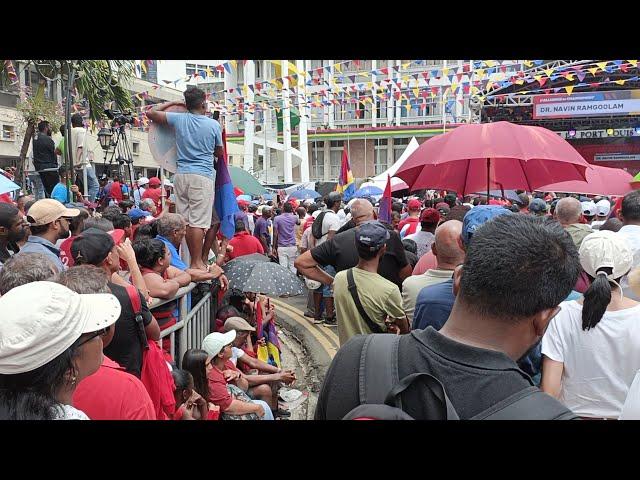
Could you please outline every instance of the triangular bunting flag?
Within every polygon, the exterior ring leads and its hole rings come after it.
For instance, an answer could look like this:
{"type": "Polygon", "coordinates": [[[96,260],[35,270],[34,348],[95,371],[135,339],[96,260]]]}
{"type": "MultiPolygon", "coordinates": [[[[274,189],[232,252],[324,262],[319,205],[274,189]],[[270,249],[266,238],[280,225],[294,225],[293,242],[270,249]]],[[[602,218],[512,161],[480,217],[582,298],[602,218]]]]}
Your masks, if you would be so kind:
{"type": "Polygon", "coordinates": [[[567,94],[571,95],[572,92],[574,88],[573,84],[572,86],[568,86],[564,87],[567,94]]]}

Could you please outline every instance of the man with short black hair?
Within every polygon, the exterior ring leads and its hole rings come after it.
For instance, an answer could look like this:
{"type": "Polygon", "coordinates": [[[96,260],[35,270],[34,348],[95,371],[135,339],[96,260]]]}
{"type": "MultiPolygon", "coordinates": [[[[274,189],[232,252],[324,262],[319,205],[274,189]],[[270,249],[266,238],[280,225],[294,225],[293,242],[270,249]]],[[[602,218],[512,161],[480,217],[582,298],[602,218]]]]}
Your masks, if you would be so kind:
{"type": "Polygon", "coordinates": [[[279,262],[283,266],[288,269],[294,274],[296,274],[296,269],[294,263],[297,256],[297,250],[295,230],[300,221],[298,216],[293,213],[293,208],[291,203],[286,202],[283,207],[284,212],[273,219],[273,223],[275,252],[279,262]]]}
{"type": "Polygon", "coordinates": [[[49,257],[57,267],[58,271],[63,272],[66,268],[60,258],[60,249],[55,245],[58,240],[68,238],[70,231],[70,218],[80,215],[80,210],[67,208],[55,199],[43,199],[38,201],[29,209],[27,220],[29,221],[31,233],[24,246],[17,255],[34,252],[43,253],[49,257]]]}
{"type": "MultiPolygon", "coordinates": [[[[515,363],[540,341],[550,321],[559,311],[558,305],[565,299],[575,284],[581,266],[576,247],[556,222],[524,215],[504,215],[493,219],[476,230],[468,247],[464,265],[456,268],[454,275],[455,303],[448,321],[440,331],[430,328],[399,337],[397,369],[400,380],[414,373],[429,373],[441,382],[460,419],[470,419],[509,398],[510,404],[518,394],[535,386],[530,377],[515,363]]],[[[319,396],[315,416],[317,420],[340,419],[359,404],[359,366],[366,336],[358,336],[343,346],[333,359],[319,396]]],[[[404,412],[416,419],[434,418],[434,412],[428,409],[433,403],[428,388],[411,388],[402,396],[404,412]]],[[[521,418],[548,419],[549,409],[540,410],[542,406],[554,405],[554,418],[567,418],[572,414],[542,393],[530,396],[530,404],[521,418]]]]}
{"type": "Polygon", "coordinates": [[[82,171],[86,169],[88,186],[87,184],[88,199],[93,202],[96,198],[100,186],[94,169],[90,162],[90,156],[92,153],[89,149],[86,141],[87,135],[87,130],[84,126],[83,116],[79,113],[76,113],[71,116],[71,122],[72,126],[71,133],[71,140],[73,160],[73,164],[77,177],[76,185],[84,180],[82,171]]]}
{"type": "Polygon", "coordinates": [[[52,191],[54,187],[59,181],[58,170],[58,164],[55,152],[55,143],[52,138],[52,131],[48,121],[42,121],[38,123],[38,133],[33,139],[33,162],[34,168],[38,173],[42,181],[47,197],[51,197],[52,191]]]}
{"type": "Polygon", "coordinates": [[[182,214],[188,224],[186,238],[191,260],[190,268],[207,270],[202,254],[205,231],[211,227],[215,175],[214,168],[214,157],[221,158],[223,154],[222,131],[219,122],[206,116],[207,106],[205,91],[195,87],[189,87],[184,93],[185,102],[167,102],[147,112],[147,117],[155,123],[172,125],[176,132],[177,154],[177,170],[173,180],[176,199],[176,213],[182,214]],[[163,111],[174,105],[186,106],[188,113],[167,112],[163,111]]]}
{"type": "Polygon", "coordinates": [[[4,203],[0,203],[0,265],[8,260],[11,256],[19,251],[18,242],[24,240],[28,232],[28,225],[19,210],[11,204],[4,203]]]}
{"type": "Polygon", "coordinates": [[[233,248],[228,254],[229,261],[241,256],[253,254],[264,254],[263,239],[262,241],[252,235],[246,230],[246,226],[242,219],[235,219],[235,234],[229,242],[229,246],[233,248]]]}

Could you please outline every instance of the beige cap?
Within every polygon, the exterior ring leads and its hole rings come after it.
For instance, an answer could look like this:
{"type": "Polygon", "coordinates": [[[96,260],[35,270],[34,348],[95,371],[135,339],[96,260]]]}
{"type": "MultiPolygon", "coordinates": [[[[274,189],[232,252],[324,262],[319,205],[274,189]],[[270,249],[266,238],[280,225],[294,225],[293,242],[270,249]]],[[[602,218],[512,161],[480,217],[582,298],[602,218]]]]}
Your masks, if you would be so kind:
{"type": "Polygon", "coordinates": [[[245,331],[255,331],[256,329],[249,324],[246,320],[240,317],[229,317],[224,324],[224,331],[228,332],[231,330],[235,330],[240,332],[245,331]]]}
{"type": "Polygon", "coordinates": [[[31,226],[42,226],[53,222],[62,217],[74,217],[80,214],[80,210],[67,208],[63,204],[56,200],[52,199],[42,199],[35,202],[28,211],[27,219],[31,226]]]}
{"type": "Polygon", "coordinates": [[[113,324],[118,320],[122,308],[116,297],[111,294],[78,294],[64,286],[53,282],[33,282],[12,289],[0,298],[0,311],[6,312],[0,322],[0,374],[17,374],[32,371],[52,361],[74,344],[84,333],[96,332],[113,324]]]}
{"type": "Polygon", "coordinates": [[[616,233],[608,230],[600,230],[586,236],[582,242],[579,250],[580,262],[586,273],[595,278],[598,271],[602,268],[611,268],[613,272],[606,277],[610,280],[615,280],[627,274],[630,270],[633,264],[633,256],[630,247],[625,239],[621,237],[616,233]]]}

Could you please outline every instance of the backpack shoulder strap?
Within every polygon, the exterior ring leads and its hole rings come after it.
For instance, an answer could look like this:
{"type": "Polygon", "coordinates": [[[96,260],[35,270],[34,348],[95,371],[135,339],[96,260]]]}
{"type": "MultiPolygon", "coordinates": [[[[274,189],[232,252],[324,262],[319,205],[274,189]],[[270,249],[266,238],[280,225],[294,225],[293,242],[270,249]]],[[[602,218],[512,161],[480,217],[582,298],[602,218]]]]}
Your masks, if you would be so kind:
{"type": "Polygon", "coordinates": [[[359,392],[360,404],[383,404],[388,394],[399,381],[398,366],[398,350],[400,337],[396,335],[379,334],[367,336],[361,352],[359,367],[359,392]]]}
{"type": "Polygon", "coordinates": [[[559,401],[537,388],[532,386],[524,389],[510,396],[476,416],[472,417],[472,420],[571,420],[578,417],[559,401]]]}
{"type": "Polygon", "coordinates": [[[380,326],[371,320],[371,319],[366,312],[361,302],[357,291],[357,287],[355,283],[353,272],[353,267],[347,271],[348,289],[359,313],[362,318],[373,333],[385,333],[380,326]]]}

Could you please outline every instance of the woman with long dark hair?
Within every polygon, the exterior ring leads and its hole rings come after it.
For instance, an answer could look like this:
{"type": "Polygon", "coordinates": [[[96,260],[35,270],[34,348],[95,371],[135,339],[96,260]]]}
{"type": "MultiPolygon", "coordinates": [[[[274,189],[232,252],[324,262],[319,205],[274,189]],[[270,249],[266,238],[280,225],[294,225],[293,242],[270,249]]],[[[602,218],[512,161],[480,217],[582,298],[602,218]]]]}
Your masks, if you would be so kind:
{"type": "Polygon", "coordinates": [[[121,308],[117,298],[110,294],[80,295],[61,285],[50,282],[34,282],[12,289],[0,298],[0,311],[4,312],[0,327],[0,420],[21,420],[88,419],[85,413],[72,407],[72,397],[77,386],[83,379],[97,371],[102,361],[102,336],[108,334],[108,327],[117,321],[121,308]]]}
{"type": "Polygon", "coordinates": [[[208,355],[206,351],[198,349],[189,349],[184,354],[181,366],[183,370],[185,370],[190,373],[193,378],[193,385],[196,392],[204,398],[208,400],[210,396],[209,392],[207,374],[208,369],[212,368],[211,365],[207,364],[208,355]]]}
{"type": "Polygon", "coordinates": [[[633,262],[631,250],[625,239],[610,231],[597,231],[584,238],[579,251],[581,265],[592,283],[584,294],[584,299],[562,302],[560,311],[550,323],[542,341],[543,366],[541,387],[543,391],[558,398],[577,415],[587,418],[618,418],[635,375],[640,367],[640,303],[624,297],[619,281],[631,270],[633,262]]]}

